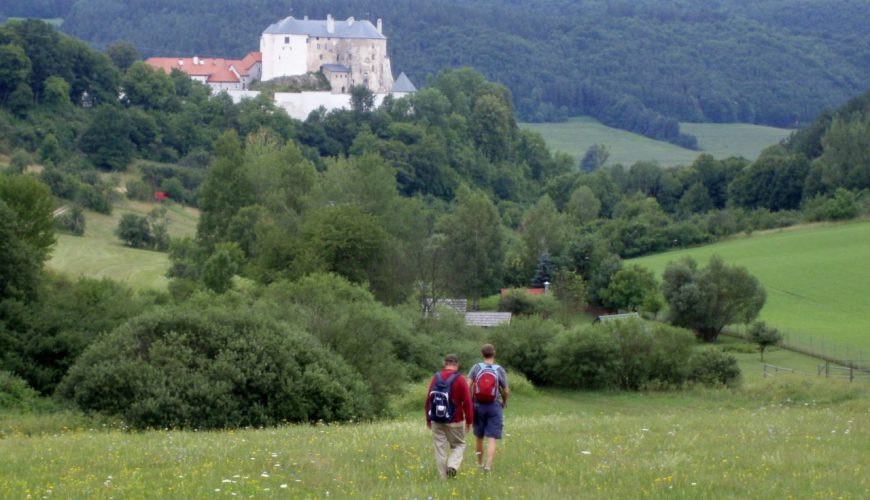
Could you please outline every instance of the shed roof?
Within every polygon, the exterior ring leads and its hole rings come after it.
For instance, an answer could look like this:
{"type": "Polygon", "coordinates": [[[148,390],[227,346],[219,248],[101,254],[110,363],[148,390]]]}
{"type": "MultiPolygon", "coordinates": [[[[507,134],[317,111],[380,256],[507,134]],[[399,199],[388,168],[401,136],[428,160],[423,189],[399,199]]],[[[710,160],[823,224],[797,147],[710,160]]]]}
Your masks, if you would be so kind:
{"type": "Polygon", "coordinates": [[[510,323],[512,315],[510,312],[467,312],[465,316],[465,323],[470,326],[489,327],[497,326],[506,323],[510,323]]]}
{"type": "Polygon", "coordinates": [[[290,16],[278,22],[271,25],[265,30],[263,34],[276,34],[303,35],[330,38],[386,39],[370,21],[349,19],[345,20],[334,20],[334,28],[332,32],[328,32],[328,20],[300,20],[290,16]]]}

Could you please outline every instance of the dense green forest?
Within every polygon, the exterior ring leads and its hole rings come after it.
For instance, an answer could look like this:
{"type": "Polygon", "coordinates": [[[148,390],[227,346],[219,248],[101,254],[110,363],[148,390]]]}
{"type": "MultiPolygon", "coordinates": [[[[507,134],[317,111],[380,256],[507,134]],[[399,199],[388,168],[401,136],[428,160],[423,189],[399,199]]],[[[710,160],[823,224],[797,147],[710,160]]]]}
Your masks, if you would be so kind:
{"type": "Polygon", "coordinates": [[[501,345],[519,354],[535,347],[547,363],[518,369],[537,382],[575,387],[636,389],[651,381],[679,385],[688,380],[733,381],[735,360],[720,352],[690,362],[691,333],[662,326],[661,345],[649,346],[637,324],[619,332],[573,327],[570,316],[587,305],[659,315],[667,302],[668,320],[710,342],[729,323],[751,321],[763,305],[766,293],[746,271],[713,259],[705,268],[684,260],[669,270],[662,288],[652,273],[621,259],[711,241],[730,235],[810,221],[848,219],[870,212],[870,95],[864,94],[823,115],[784,144],[771,146],[757,161],[702,155],[691,165],[665,169],[651,162],[581,168],[573,158],[551,154],[540,135],[517,128],[511,91],[470,68],[441,71],[420,92],[374,107],[363,89],[351,109],[312,113],[305,121],[293,120],[264,97],[236,103],[177,72],[169,76],[130,57],[130,46],[112,45],[104,53],[37,20],[0,25],[0,153],[6,162],[0,182],[0,377],[20,379],[43,394],[55,394],[83,409],[119,415],[138,427],[265,425],[287,420],[349,420],[384,415],[391,384],[422,377],[448,348],[472,358],[481,338],[458,318],[421,315],[421,305],[449,296],[469,298],[472,308],[507,285],[518,288],[499,299],[502,310],[557,319],[563,326],[537,318],[518,325],[529,337],[507,331],[501,345]],[[195,238],[170,238],[160,217],[123,217],[116,233],[127,245],[169,252],[169,289],[136,294],[118,283],[53,276],[43,269],[58,230],[80,234],[88,209],[109,213],[120,196],[149,201],[159,189],[173,202],[200,208],[195,238]],[[627,348],[658,356],[642,364],[662,368],[642,373],[619,362],[627,348]],[[535,300],[520,290],[548,281],[555,292],[535,300]],[[591,373],[610,373],[603,379],[564,376],[585,362],[591,373]],[[71,217],[55,217],[55,207],[69,206],[71,217]],[[698,374],[673,368],[697,365],[698,374]],[[704,373],[708,366],[722,366],[721,373],[704,373]],[[351,377],[353,385],[333,383],[351,377]]]}
{"type": "Polygon", "coordinates": [[[259,35],[266,26],[285,15],[324,17],[328,12],[339,17],[384,18],[394,69],[407,72],[416,83],[423,83],[443,69],[469,65],[491,80],[504,84],[513,92],[517,112],[524,121],[555,121],[573,115],[591,115],[606,124],[694,148],[694,138],[680,133],[678,121],[742,122],[794,127],[811,121],[822,108],[836,106],[865,89],[870,73],[870,10],[862,0],[809,1],[797,0],[722,0],[699,2],[684,0],[642,0],[540,1],[484,0],[479,2],[387,0],[252,0],[244,2],[86,0],[55,2],[46,1],[0,7],[0,13],[66,18],[62,29],[102,48],[118,40],[131,40],[143,55],[239,56],[258,47],[259,35]]]}

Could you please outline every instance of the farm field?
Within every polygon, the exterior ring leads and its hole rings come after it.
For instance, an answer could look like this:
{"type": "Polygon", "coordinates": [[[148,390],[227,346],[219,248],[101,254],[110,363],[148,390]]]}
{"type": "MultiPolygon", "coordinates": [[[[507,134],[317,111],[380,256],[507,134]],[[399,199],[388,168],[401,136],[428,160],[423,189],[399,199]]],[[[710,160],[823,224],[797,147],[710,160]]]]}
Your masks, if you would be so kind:
{"type": "MultiPolygon", "coordinates": [[[[712,255],[719,255],[729,264],[743,265],[762,282],[767,291],[767,302],[760,315],[761,319],[798,338],[804,334],[828,342],[827,348],[833,348],[840,344],[862,349],[865,359],[870,353],[870,316],[866,313],[870,305],[870,255],[866,252],[870,244],[870,221],[840,224],[827,224],[785,229],[746,237],[739,237],[712,245],[675,251],[644,257],[630,261],[649,268],[660,276],[668,262],[677,260],[684,256],[691,256],[703,267],[712,255]]],[[[846,359],[855,359],[856,353],[852,352],[846,359]]],[[[814,349],[825,346],[816,342],[814,349]]]]}
{"type": "Polygon", "coordinates": [[[753,161],[767,147],[788,136],[791,130],[747,124],[705,124],[681,123],[682,130],[697,136],[702,151],[693,151],[622,130],[608,127],[589,117],[574,117],[563,123],[521,123],[521,127],[541,133],[551,150],[569,153],[578,161],[582,158],[589,146],[595,143],[607,145],[610,149],[609,165],[618,164],[629,166],[638,161],[651,160],[665,166],[690,165],[701,153],[709,153],[718,158],[742,156],[753,161]]]}
{"type": "Polygon", "coordinates": [[[474,466],[473,445],[465,449],[465,462],[457,480],[439,481],[434,469],[430,436],[418,411],[390,421],[344,425],[292,425],[271,429],[247,429],[221,432],[167,431],[129,432],[111,428],[76,426],[33,433],[17,428],[17,421],[0,417],[0,491],[13,498],[53,496],[101,498],[122,497],[288,496],[294,498],[500,498],[748,498],[816,497],[865,498],[870,494],[870,414],[867,410],[868,385],[787,377],[749,383],[745,389],[706,389],[657,393],[596,393],[531,390],[513,397],[508,408],[504,441],[500,443],[492,478],[481,475],[474,466]]]}
{"type": "MultiPolygon", "coordinates": [[[[169,265],[167,254],[160,252],[130,248],[125,246],[113,233],[124,213],[144,215],[157,206],[155,204],[135,201],[127,201],[114,206],[113,212],[110,216],[93,212],[86,212],[86,231],[82,237],[61,233],[57,234],[57,243],[47,264],[49,269],[74,277],[79,275],[95,278],[105,277],[124,282],[136,289],[155,288],[165,288],[168,281],[164,275],[169,265]]],[[[173,236],[194,235],[198,216],[196,210],[169,203],[167,214],[169,222],[168,231],[173,236]]]]}
{"type": "Polygon", "coordinates": [[[702,151],[721,159],[733,156],[743,157],[750,160],[755,160],[765,148],[778,143],[789,136],[793,130],[759,125],[738,123],[726,124],[699,123],[680,123],[681,131],[696,136],[702,151]]]}

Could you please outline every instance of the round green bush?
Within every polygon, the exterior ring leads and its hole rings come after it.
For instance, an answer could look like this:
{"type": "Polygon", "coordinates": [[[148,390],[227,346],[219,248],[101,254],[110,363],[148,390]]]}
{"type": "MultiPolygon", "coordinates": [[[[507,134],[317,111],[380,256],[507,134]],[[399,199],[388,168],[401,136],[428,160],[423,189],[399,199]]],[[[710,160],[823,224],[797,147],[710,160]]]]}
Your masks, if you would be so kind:
{"type": "Polygon", "coordinates": [[[736,385],[740,379],[740,371],[735,357],[720,350],[716,349],[706,349],[697,352],[690,358],[689,365],[689,380],[701,383],[705,385],[712,386],[722,385],[731,386],[736,385]]]}
{"type": "Polygon", "coordinates": [[[216,428],[275,425],[282,422],[345,421],[372,417],[371,390],[343,360],[324,347],[308,333],[244,309],[214,308],[197,309],[177,307],[150,312],[132,320],[96,342],[83,353],[58,387],[58,396],[73,402],[83,410],[121,416],[131,427],[216,428]]]}
{"type": "Polygon", "coordinates": [[[619,368],[619,350],[611,335],[602,329],[596,328],[577,328],[558,335],[548,346],[547,365],[547,379],[550,384],[561,387],[593,390],[618,388],[619,368]]]}

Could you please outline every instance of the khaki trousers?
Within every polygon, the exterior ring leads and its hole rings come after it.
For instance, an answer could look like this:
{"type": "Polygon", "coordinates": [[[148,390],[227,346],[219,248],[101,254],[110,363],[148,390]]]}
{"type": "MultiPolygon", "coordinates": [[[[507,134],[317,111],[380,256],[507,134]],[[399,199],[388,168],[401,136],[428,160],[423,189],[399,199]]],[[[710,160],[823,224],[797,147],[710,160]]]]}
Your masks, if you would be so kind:
{"type": "Polygon", "coordinates": [[[441,478],[446,478],[446,471],[448,467],[458,471],[462,462],[465,445],[465,437],[464,422],[453,423],[447,424],[432,422],[431,428],[434,441],[434,449],[436,465],[441,478]]]}

